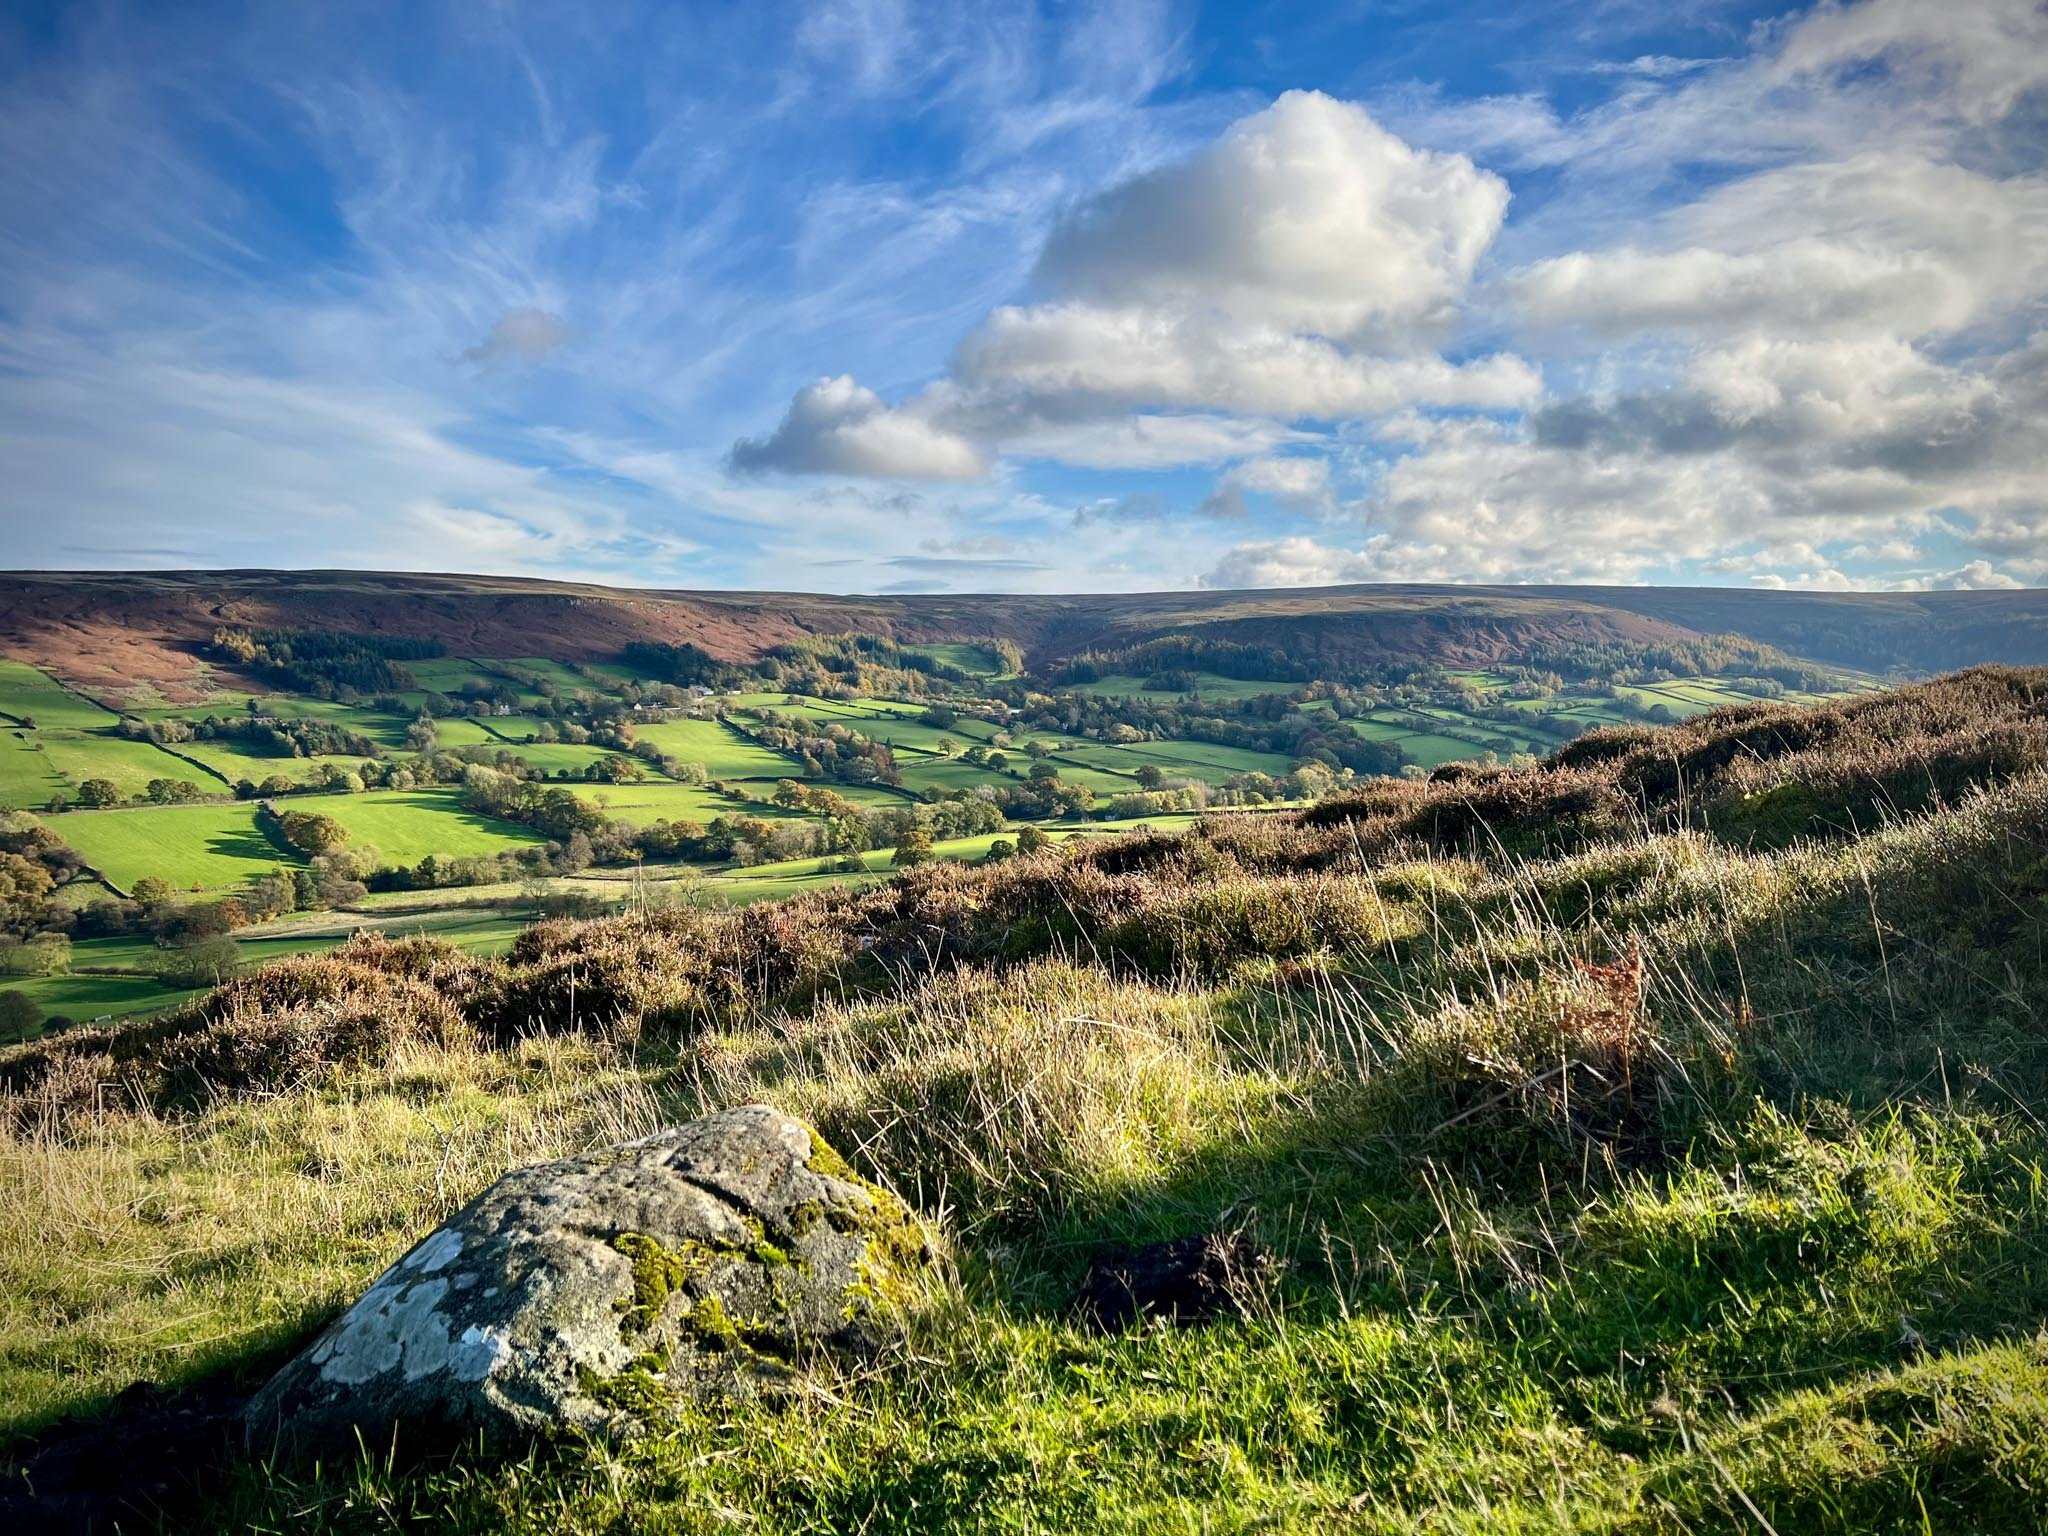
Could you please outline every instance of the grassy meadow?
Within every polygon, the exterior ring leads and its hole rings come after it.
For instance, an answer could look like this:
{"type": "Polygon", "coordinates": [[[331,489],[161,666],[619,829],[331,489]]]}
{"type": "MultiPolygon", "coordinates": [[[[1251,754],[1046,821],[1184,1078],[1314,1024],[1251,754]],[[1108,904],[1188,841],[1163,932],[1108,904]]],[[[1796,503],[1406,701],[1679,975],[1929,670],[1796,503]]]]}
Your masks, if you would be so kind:
{"type": "Polygon", "coordinates": [[[462,807],[453,788],[409,791],[373,791],[357,794],[318,795],[294,798],[292,808],[329,815],[349,830],[351,846],[374,846],[390,862],[409,866],[430,855],[440,857],[493,854],[508,846],[542,841],[541,836],[525,826],[480,815],[462,807]]]}
{"type": "Polygon", "coordinates": [[[240,885],[282,863],[298,862],[290,846],[271,840],[260,823],[256,806],[250,803],[202,804],[72,812],[49,821],[107,882],[124,893],[147,875],[164,879],[178,889],[216,889],[240,885]]]}

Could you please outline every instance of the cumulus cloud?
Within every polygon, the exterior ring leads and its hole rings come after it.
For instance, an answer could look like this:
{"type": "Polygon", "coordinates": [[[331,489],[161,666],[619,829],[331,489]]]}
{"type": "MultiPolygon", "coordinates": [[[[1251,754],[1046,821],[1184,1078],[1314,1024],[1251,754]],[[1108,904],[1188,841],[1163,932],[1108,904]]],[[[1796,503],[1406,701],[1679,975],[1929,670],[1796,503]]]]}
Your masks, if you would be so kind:
{"type": "Polygon", "coordinates": [[[1223,590],[1336,585],[1383,579],[1379,566],[1365,553],[1331,549],[1307,537],[1296,536],[1273,541],[1248,543],[1233,547],[1200,581],[1202,587],[1223,590]]]}
{"type": "Polygon", "coordinates": [[[1244,326],[1356,339],[1439,316],[1462,295],[1478,259],[1500,227],[1508,202],[1507,184],[1461,155],[1417,150],[1383,128],[1361,107],[1315,92],[1293,91],[1234,126],[1200,156],[1137,177],[1081,206],[1053,232],[1040,261],[1039,276],[1051,289],[1098,308],[1216,312],[1244,326]]]}
{"type": "Polygon", "coordinates": [[[733,445],[729,461],[738,472],[822,473],[900,479],[973,479],[987,471],[979,448],[913,412],[887,406],[876,394],[844,375],[821,379],[799,392],[776,430],[764,439],[742,439],[733,445]]]}
{"type": "Polygon", "coordinates": [[[1255,459],[1234,466],[1222,476],[1199,509],[1206,516],[1243,519],[1248,513],[1248,495],[1265,495],[1295,510],[1328,510],[1332,500],[1328,461],[1319,457],[1292,456],[1255,459]]]}
{"type": "Polygon", "coordinates": [[[1552,402],[1520,422],[1403,420],[1396,427],[1409,449],[1386,466],[1369,496],[1349,509],[1363,525],[1380,579],[1630,581],[1673,576],[1690,564],[1707,573],[1832,584],[1837,560],[1895,562],[1916,555],[1911,536],[1940,527],[2018,570],[2048,558],[2048,437],[2048,336],[2006,356],[1972,366],[1938,364],[1899,340],[1746,341],[1696,353],[1668,388],[1552,402]]]}
{"type": "Polygon", "coordinates": [[[1658,222],[1655,243],[1571,253],[1531,265],[1511,277],[1508,290],[1522,317],[1539,325],[1583,325],[1611,338],[1649,329],[1678,329],[1718,335],[1739,333],[1925,336],[1956,331],[2029,301],[2048,282],[2048,176],[1997,177],[1911,155],[1869,152],[1841,162],[1794,166],[1738,180],[1658,222]]]}
{"type": "Polygon", "coordinates": [[[1167,414],[1139,412],[1130,415],[1034,425],[1004,438],[1004,449],[1011,457],[1052,459],[1070,465],[1106,470],[1143,469],[1209,464],[1265,453],[1286,444],[1311,440],[1309,435],[1270,420],[1209,413],[1167,414]]]}
{"type": "Polygon", "coordinates": [[[567,341],[570,333],[563,321],[547,311],[529,307],[508,309],[498,320],[484,339],[461,354],[464,360],[480,367],[488,367],[510,363],[537,363],[567,341]]]}
{"type": "Polygon", "coordinates": [[[1773,64],[1773,75],[1782,79],[1862,67],[1881,59],[1897,70],[1923,72],[1962,116],[1976,123],[1989,123],[2010,115],[2025,96],[2048,86],[2048,11],[2033,0],[1972,0],[1959,6],[1929,0],[1870,0],[1852,7],[1829,1],[1793,29],[1773,64]]]}
{"type": "Polygon", "coordinates": [[[1364,418],[1414,403],[1502,408],[1528,403],[1540,391],[1540,375],[1519,357],[1496,355],[1457,365],[1433,353],[1385,356],[1355,354],[1322,337],[1215,324],[1210,318],[1157,309],[1103,309],[1077,303],[1024,308],[1004,307],[963,344],[955,363],[956,377],[980,391],[983,409],[1121,411],[1148,406],[1218,410],[1323,421],[1364,418]]]}
{"type": "MultiPolygon", "coordinates": [[[[1312,92],[1291,92],[1233,126],[1202,153],[1124,182],[1075,208],[1053,228],[1036,270],[1041,302],[997,307],[958,347],[949,375],[897,410],[976,449],[984,462],[998,452],[1054,457],[1093,467],[1205,463],[1224,457],[1217,420],[1253,418],[1270,446],[1294,423],[1356,421],[1418,403],[1447,408],[1506,409],[1530,404],[1541,391],[1538,370],[1511,353],[1450,361],[1432,343],[1451,319],[1508,206],[1507,185],[1463,156],[1417,150],[1383,128],[1362,107],[1312,92]]],[[[812,410],[801,396],[775,437],[735,449],[735,465],[756,464],[787,432],[791,451],[767,453],[776,468],[863,474],[858,455],[803,452],[794,419],[812,410]]],[[[847,379],[834,386],[863,396],[862,420],[882,419],[892,411],[847,379]]]]}

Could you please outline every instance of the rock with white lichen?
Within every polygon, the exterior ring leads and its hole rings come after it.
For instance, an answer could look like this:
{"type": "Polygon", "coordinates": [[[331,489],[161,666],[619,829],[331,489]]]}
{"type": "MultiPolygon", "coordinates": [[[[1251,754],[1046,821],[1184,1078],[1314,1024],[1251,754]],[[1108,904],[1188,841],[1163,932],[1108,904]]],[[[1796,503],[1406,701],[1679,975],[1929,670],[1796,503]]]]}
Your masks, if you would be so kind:
{"type": "Polygon", "coordinates": [[[429,1438],[451,1430],[496,1440],[559,1429],[631,1435],[690,1398],[763,1389],[821,1351],[870,1351],[894,1329],[926,1254],[917,1220],[894,1196],[861,1178],[803,1122],[760,1104],[723,1112],[628,1144],[507,1174],[382,1274],[363,1297],[268,1383],[245,1410],[251,1447],[314,1450],[429,1438]]]}

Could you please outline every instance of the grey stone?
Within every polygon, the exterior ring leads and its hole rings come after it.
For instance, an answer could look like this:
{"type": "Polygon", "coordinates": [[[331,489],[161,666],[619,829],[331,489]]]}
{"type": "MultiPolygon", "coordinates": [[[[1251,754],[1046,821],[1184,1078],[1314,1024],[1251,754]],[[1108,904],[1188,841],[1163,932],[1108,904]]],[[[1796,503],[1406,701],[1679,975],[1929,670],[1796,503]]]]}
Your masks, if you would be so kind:
{"type": "Polygon", "coordinates": [[[374,1449],[413,1431],[457,1431],[497,1440],[563,1428],[631,1435],[690,1397],[758,1391],[788,1375],[815,1351],[870,1351],[892,1331],[925,1254],[920,1226],[896,1197],[858,1177],[807,1125],[764,1105],[725,1111],[629,1144],[508,1174],[414,1247],[249,1403],[244,1423],[253,1448],[346,1449],[360,1438],[374,1449]]]}

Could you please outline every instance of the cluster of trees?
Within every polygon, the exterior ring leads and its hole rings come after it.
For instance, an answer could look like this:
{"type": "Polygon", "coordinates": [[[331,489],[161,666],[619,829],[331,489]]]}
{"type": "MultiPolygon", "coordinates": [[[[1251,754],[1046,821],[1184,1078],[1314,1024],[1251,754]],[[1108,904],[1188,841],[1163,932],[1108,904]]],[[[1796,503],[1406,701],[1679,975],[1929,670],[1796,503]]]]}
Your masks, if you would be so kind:
{"type": "Polygon", "coordinates": [[[1072,693],[1053,696],[1026,689],[1015,689],[1009,730],[1079,735],[1112,743],[1189,740],[1277,753],[1298,763],[1319,762],[1328,768],[1363,775],[1399,773],[1403,759],[1398,743],[1363,739],[1329,713],[1303,711],[1299,697],[1274,692],[1238,700],[1167,698],[1157,696],[1109,697],[1072,693]]]}
{"type": "Polygon", "coordinates": [[[177,718],[150,720],[123,718],[119,728],[124,737],[170,747],[190,740],[230,740],[250,755],[288,758],[345,755],[375,758],[383,754],[380,745],[372,738],[337,721],[308,717],[279,717],[263,712],[260,700],[250,698],[245,713],[225,716],[210,714],[196,722],[177,718]]]}
{"type": "Polygon", "coordinates": [[[679,687],[699,687],[722,690],[744,686],[748,680],[747,674],[731,664],[720,661],[702,648],[690,643],[674,644],[637,640],[627,645],[619,658],[624,664],[657,680],[679,687]]]}
{"type": "Polygon", "coordinates": [[[63,842],[60,836],[32,817],[18,812],[0,812],[0,935],[21,939],[53,925],[64,911],[49,900],[55,889],[75,876],[84,865],[83,857],[63,842]]]}
{"type": "MultiPolygon", "coordinates": [[[[668,684],[722,691],[752,690],[806,694],[815,697],[893,696],[915,698],[978,687],[977,675],[923,651],[875,634],[808,636],[773,647],[746,668],[720,661],[696,645],[636,642],[624,648],[622,662],[668,684]]],[[[972,643],[989,655],[1000,673],[1021,672],[1025,658],[1014,641],[991,636],[972,643]]]]}
{"type": "MultiPolygon", "coordinates": [[[[774,647],[755,663],[752,671],[758,687],[832,698],[867,696],[915,698],[977,689],[981,681],[975,674],[928,653],[877,635],[848,634],[832,636],[811,636],[774,647]]],[[[1023,656],[1014,642],[996,637],[973,642],[993,658],[1000,671],[1021,671],[1023,656]]]]}
{"type": "Polygon", "coordinates": [[[439,641],[310,629],[221,627],[211,636],[214,655],[279,687],[320,698],[346,700],[382,692],[400,692],[416,688],[417,680],[400,663],[441,656],[446,649],[439,641]]]}
{"type": "Polygon", "coordinates": [[[892,749],[841,723],[816,724],[803,717],[765,709],[759,713],[760,727],[753,735],[763,747],[800,759],[807,776],[851,784],[901,785],[901,778],[892,749]]]}
{"type": "Polygon", "coordinates": [[[1834,685],[1826,670],[1794,659],[1775,647],[1737,634],[1716,634],[1689,641],[1657,641],[1558,642],[1533,645],[1526,654],[1526,665],[1579,680],[1597,680],[1624,685],[1692,677],[1712,677],[1771,679],[1788,688],[1826,690],[1834,685]]]}
{"type": "Polygon", "coordinates": [[[1197,680],[1193,674],[1204,673],[1240,680],[1309,682],[1315,674],[1298,655],[1277,644],[1249,643],[1196,636],[1168,636],[1121,648],[1083,652],[1048,675],[1047,682],[1054,687],[1083,685],[1119,675],[1144,677],[1152,691],[1190,691],[1197,680]]]}

